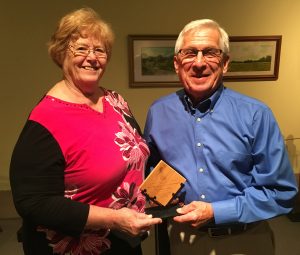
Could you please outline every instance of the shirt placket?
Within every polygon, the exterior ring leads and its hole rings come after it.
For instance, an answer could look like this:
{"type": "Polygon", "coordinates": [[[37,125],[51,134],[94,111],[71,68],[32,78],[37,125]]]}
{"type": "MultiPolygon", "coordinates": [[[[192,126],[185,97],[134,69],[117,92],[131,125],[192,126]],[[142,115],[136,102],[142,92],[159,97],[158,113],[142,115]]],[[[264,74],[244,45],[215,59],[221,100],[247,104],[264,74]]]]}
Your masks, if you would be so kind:
{"type": "Polygon", "coordinates": [[[199,202],[200,201],[207,201],[207,196],[206,192],[207,188],[206,184],[207,182],[206,180],[208,173],[205,157],[204,158],[205,142],[204,136],[205,131],[203,127],[203,121],[204,123],[206,117],[205,114],[201,113],[197,110],[194,116],[194,127],[195,139],[196,161],[197,159],[196,166],[196,170],[195,168],[197,179],[197,188],[198,194],[197,194],[199,202]]]}

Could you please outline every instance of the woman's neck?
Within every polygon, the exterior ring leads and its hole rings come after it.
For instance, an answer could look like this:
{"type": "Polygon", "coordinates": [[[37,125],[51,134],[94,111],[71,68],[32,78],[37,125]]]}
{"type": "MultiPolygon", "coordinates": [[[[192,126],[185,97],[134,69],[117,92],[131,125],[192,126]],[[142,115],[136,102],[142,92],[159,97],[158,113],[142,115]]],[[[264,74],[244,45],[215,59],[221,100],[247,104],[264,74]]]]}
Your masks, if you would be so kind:
{"type": "Polygon", "coordinates": [[[87,87],[89,86],[83,87],[77,86],[73,83],[69,82],[68,80],[64,79],[63,82],[63,87],[64,85],[66,91],[64,92],[67,94],[72,98],[80,103],[84,103],[90,105],[97,104],[99,98],[103,96],[103,90],[97,86],[98,87],[87,87]]]}
{"type": "Polygon", "coordinates": [[[102,98],[104,95],[104,91],[101,87],[97,87],[90,91],[86,92],[83,91],[76,86],[71,84],[66,80],[64,79],[59,82],[49,90],[48,95],[58,98],[65,101],[80,104],[85,104],[96,110],[101,112],[103,108],[102,102],[102,98]]]}

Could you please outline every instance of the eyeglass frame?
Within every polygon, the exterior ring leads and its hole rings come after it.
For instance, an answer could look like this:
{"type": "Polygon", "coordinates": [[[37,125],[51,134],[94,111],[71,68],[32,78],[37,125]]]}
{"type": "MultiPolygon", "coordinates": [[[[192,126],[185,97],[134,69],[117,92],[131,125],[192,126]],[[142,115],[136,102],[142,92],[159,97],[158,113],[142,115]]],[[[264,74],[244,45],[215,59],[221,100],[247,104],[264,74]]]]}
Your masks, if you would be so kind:
{"type": "Polygon", "coordinates": [[[189,62],[193,62],[197,57],[199,53],[200,52],[201,52],[204,59],[209,62],[210,61],[212,61],[217,58],[220,58],[224,52],[221,49],[213,48],[208,47],[201,50],[194,48],[180,49],[177,53],[178,56],[180,54],[182,56],[183,60],[187,60],[189,62]],[[211,50],[217,50],[219,53],[216,55],[211,57],[207,57],[206,55],[206,51],[210,51],[211,50]],[[196,55],[192,57],[188,57],[188,56],[183,54],[183,53],[181,52],[185,50],[190,50],[196,55]]]}
{"type": "Polygon", "coordinates": [[[106,50],[105,49],[100,47],[90,48],[84,45],[77,45],[83,47],[88,51],[86,53],[82,52],[80,52],[74,48],[75,46],[70,44],[69,43],[68,48],[74,56],[80,56],[87,57],[92,52],[96,57],[97,58],[108,58],[108,54],[106,50]],[[100,49],[104,51],[102,52],[98,52],[95,50],[100,49]],[[103,55],[98,55],[101,54],[103,55]],[[73,51],[72,49],[73,47],[73,51]]]}

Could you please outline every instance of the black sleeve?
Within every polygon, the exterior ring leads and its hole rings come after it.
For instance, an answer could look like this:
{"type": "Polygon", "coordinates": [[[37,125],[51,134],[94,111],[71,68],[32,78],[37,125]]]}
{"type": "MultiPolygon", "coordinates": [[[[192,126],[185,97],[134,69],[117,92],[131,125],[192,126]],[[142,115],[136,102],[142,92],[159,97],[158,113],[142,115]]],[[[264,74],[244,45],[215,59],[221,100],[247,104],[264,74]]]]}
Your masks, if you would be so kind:
{"type": "Polygon", "coordinates": [[[13,197],[15,205],[17,211],[24,220],[36,226],[40,225],[59,232],[69,235],[76,235],[80,234],[85,226],[89,210],[89,205],[74,201],[64,197],[64,175],[65,161],[60,147],[49,131],[38,123],[28,120],[15,146],[12,157],[10,167],[10,180],[13,197]]]}
{"type": "Polygon", "coordinates": [[[124,114],[123,115],[126,120],[131,126],[131,127],[136,129],[139,135],[141,136],[143,135],[139,125],[135,118],[134,117],[131,111],[130,110],[129,108],[130,114],[131,112],[131,116],[128,116],[124,114]]]}
{"type": "Polygon", "coordinates": [[[162,158],[155,145],[153,142],[149,142],[149,140],[147,144],[148,146],[150,151],[150,155],[147,161],[145,172],[145,177],[147,177],[155,166],[157,165],[162,158]]]}

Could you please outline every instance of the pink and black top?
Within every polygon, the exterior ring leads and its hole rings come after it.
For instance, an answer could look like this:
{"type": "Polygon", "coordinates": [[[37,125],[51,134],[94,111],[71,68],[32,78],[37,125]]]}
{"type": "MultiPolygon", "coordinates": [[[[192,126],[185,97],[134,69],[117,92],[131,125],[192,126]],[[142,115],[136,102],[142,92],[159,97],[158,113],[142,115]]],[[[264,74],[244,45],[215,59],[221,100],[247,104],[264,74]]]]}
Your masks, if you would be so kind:
{"type": "Polygon", "coordinates": [[[49,243],[55,254],[97,254],[110,249],[111,243],[108,235],[109,229],[99,229],[98,231],[84,230],[89,208],[88,204],[117,209],[128,207],[140,212],[144,212],[145,199],[138,188],[143,179],[145,163],[149,155],[149,150],[140,134],[140,130],[127,105],[123,98],[115,92],[104,89],[105,93],[103,100],[103,113],[96,111],[84,104],[77,104],[68,102],[46,95],[32,111],[20,136],[13,153],[11,164],[11,184],[16,208],[24,220],[23,227],[24,248],[32,249],[35,242],[41,238],[41,234],[46,235],[42,242],[46,244],[44,248],[49,249],[49,243]]]}

